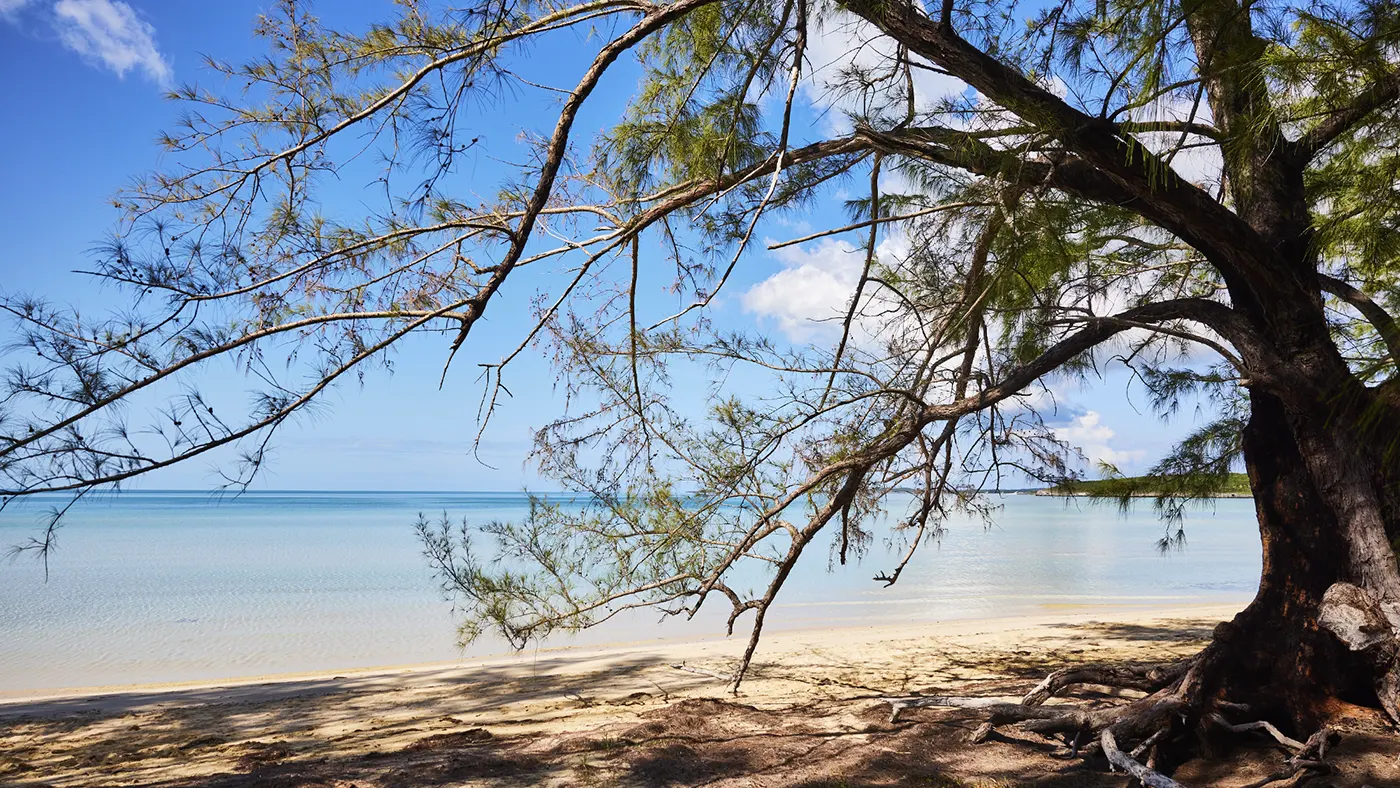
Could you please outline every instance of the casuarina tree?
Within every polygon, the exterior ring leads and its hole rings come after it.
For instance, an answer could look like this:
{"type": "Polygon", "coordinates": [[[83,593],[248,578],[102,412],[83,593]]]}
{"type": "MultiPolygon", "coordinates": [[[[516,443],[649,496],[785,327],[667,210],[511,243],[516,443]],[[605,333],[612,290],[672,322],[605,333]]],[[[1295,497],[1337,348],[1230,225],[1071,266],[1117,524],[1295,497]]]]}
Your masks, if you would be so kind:
{"type": "MultiPolygon", "coordinates": [[[[1400,152],[1400,3],[1205,0],[1015,3],[893,0],[600,0],[578,3],[482,0],[447,9],[405,0],[393,20],[358,31],[329,29],[291,0],[258,24],[269,54],[242,66],[210,61],[219,89],[179,88],[185,123],[163,137],[173,164],[122,192],[123,225],[97,255],[95,274],[132,295],[128,312],[95,322],[35,297],[4,301],[17,329],[0,424],[4,495],[107,490],[151,471],[236,446],[228,483],[243,486],[259,471],[274,431],[416,333],[439,337],[445,364],[475,339],[512,280],[538,286],[530,327],[485,368],[484,419],[510,394],[514,359],[534,346],[553,360],[565,406],[535,437],[540,473],[587,497],[583,507],[539,501],[521,523],[419,525],[430,557],[463,610],[465,636],[493,630],[518,643],[644,606],[683,616],[717,604],[752,633],[739,682],[778,594],[799,560],[852,560],[879,535],[904,547],[876,580],[891,584],[952,512],[989,506],[977,492],[1010,479],[1066,480],[1072,452],[1041,419],[1047,381],[1089,373],[1111,358],[1131,367],[1163,413],[1194,400],[1215,415],[1157,463],[1147,481],[1174,542],[1183,508],[1247,470],[1264,554],[1258,595],[1194,658],[1166,665],[1077,667],[1051,676],[1021,703],[990,707],[991,721],[1064,737],[1081,754],[1101,753],[1152,785],[1206,733],[1266,722],[1293,748],[1292,771],[1317,762],[1328,745],[1327,716],[1339,701],[1375,705],[1400,722],[1400,576],[1392,543],[1400,534],[1400,401],[1394,396],[1400,152]],[[853,266],[844,303],[802,341],[747,327],[723,313],[723,296],[765,250],[839,239],[853,266]],[[511,162],[510,177],[486,185],[461,166],[485,149],[480,120],[542,94],[558,101],[548,123],[495,150],[511,162]],[[260,390],[245,412],[216,411],[197,387],[201,368],[232,357],[260,390]],[[1137,687],[1144,698],[1093,712],[1042,702],[1076,681],[1137,687]],[[345,182],[378,185],[381,204],[334,202],[345,182]]],[[[30,546],[50,548],[58,517],[30,546]]],[[[950,697],[909,703],[984,704],[950,697]]]]}

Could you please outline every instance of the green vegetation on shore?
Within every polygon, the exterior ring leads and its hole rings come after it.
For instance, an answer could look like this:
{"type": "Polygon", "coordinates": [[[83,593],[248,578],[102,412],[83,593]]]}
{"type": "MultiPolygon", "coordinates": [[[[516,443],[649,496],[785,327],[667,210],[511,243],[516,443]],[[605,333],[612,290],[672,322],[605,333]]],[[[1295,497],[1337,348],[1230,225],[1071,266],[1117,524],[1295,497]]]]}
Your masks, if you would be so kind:
{"type": "Polygon", "coordinates": [[[1166,476],[1137,476],[1067,482],[1037,491],[1036,495],[1059,496],[1082,496],[1113,498],[1136,497],[1154,497],[1194,493],[1193,497],[1249,497],[1251,493],[1248,476],[1242,473],[1231,473],[1221,477],[1211,477],[1207,480],[1198,477],[1188,480],[1182,477],[1166,476]]]}

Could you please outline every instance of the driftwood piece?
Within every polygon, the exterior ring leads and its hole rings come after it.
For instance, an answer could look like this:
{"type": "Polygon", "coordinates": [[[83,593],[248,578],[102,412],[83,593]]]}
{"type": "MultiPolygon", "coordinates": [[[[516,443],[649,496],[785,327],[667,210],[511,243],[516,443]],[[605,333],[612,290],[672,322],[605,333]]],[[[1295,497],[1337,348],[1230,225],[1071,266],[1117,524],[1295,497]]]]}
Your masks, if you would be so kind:
{"type": "Polygon", "coordinates": [[[993,731],[995,726],[990,722],[984,722],[968,736],[968,742],[972,744],[983,744],[993,731]]]}
{"type": "Polygon", "coordinates": [[[1031,706],[992,697],[942,696],[880,697],[891,706],[890,723],[896,722],[904,709],[913,708],[946,707],[974,709],[986,712],[991,725],[1018,724],[1025,730],[1044,735],[1070,735],[1080,732],[1096,732],[1116,723],[1135,740],[1148,737],[1162,727],[1165,721],[1183,705],[1179,698],[1171,697],[1148,697],[1127,705],[1095,709],[1085,709],[1073,706],[1031,706]]]}
{"type": "MultiPolygon", "coordinates": [[[[1054,681],[1044,681],[1019,704],[1000,697],[954,696],[883,697],[878,700],[890,704],[892,724],[906,708],[950,707],[978,710],[987,717],[967,738],[973,744],[984,742],[997,725],[1014,724],[1026,731],[1064,739],[1069,757],[1091,757],[1101,751],[1113,768],[1128,774],[1146,788],[1187,788],[1158,770],[1158,747],[1174,732],[1186,708],[1200,708],[1201,699],[1192,692],[1192,666],[1199,667],[1199,660],[1185,664],[1130,666],[1119,672],[1079,668],[1056,672],[1054,681]],[[1122,684],[1128,682],[1163,682],[1167,685],[1147,696],[1126,704],[1089,708],[1066,704],[1040,705],[1060,689],[1074,683],[1122,684]],[[1126,753],[1119,745],[1120,740],[1132,750],[1126,753]]],[[[1324,728],[1302,743],[1290,737],[1266,720],[1232,723],[1219,710],[1248,711],[1248,705],[1217,701],[1205,720],[1232,733],[1264,732],[1290,753],[1282,769],[1249,786],[1259,788],[1289,778],[1304,778],[1306,772],[1325,773],[1332,769],[1325,761],[1328,749],[1340,738],[1335,732],[1324,728]]],[[[1377,655],[1390,655],[1388,650],[1380,649],[1377,655]]],[[[1400,685],[1400,669],[1395,674],[1400,685]]]]}
{"type": "MultiPolygon", "coordinates": [[[[945,707],[979,709],[988,711],[993,717],[1007,714],[1018,715],[1024,708],[1020,704],[1000,698],[949,696],[913,696],[909,697],[885,697],[878,699],[891,705],[890,723],[896,723],[900,714],[904,709],[917,708],[945,707]]],[[[1030,717],[1022,717],[1019,719],[1030,719],[1030,717]]],[[[1020,721],[1016,719],[1008,721],[1020,721]]]]}

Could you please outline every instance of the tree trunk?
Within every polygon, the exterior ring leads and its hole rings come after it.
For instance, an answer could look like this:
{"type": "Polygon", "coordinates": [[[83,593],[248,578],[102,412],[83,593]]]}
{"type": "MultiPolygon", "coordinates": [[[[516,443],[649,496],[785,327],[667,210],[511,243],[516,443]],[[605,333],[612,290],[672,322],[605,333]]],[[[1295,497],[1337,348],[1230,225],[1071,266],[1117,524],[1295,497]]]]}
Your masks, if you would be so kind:
{"type": "Polygon", "coordinates": [[[1260,587],[1254,601],[1231,622],[1220,627],[1216,635],[1228,655],[1222,664],[1219,689],[1231,700],[1259,707],[1262,716],[1291,721],[1299,733],[1317,727],[1331,697],[1364,702],[1374,683],[1367,671],[1357,670],[1360,658],[1318,624],[1317,615],[1324,594],[1334,583],[1348,579],[1348,551],[1334,514],[1315,487],[1281,403],[1269,394],[1255,394],[1252,398],[1252,413],[1244,434],[1246,465],[1253,491],[1263,551],[1263,564],[1260,587]]]}
{"type": "MultiPolygon", "coordinates": [[[[1377,564],[1374,556],[1358,561],[1366,546],[1358,547],[1353,530],[1340,521],[1337,505],[1330,503],[1314,480],[1319,458],[1304,455],[1316,446],[1300,447],[1298,414],[1290,415],[1276,397],[1255,392],[1252,396],[1252,413],[1244,434],[1244,451],[1255,502],[1263,550],[1261,585],[1253,602],[1230,622],[1220,625],[1207,655],[1215,665],[1201,690],[1207,696],[1248,704],[1259,716],[1291,723],[1295,734],[1307,736],[1325,721],[1337,700],[1375,707],[1382,699],[1377,691],[1390,667],[1389,655],[1372,649],[1355,651],[1318,622],[1325,594],[1338,583],[1353,583],[1366,588],[1377,564]]],[[[1319,413],[1317,417],[1339,429],[1331,414],[1319,413]]],[[[1393,552],[1387,556],[1389,573],[1397,574],[1393,552]]],[[[1353,457],[1347,464],[1353,467],[1363,459],[1353,457]]]]}

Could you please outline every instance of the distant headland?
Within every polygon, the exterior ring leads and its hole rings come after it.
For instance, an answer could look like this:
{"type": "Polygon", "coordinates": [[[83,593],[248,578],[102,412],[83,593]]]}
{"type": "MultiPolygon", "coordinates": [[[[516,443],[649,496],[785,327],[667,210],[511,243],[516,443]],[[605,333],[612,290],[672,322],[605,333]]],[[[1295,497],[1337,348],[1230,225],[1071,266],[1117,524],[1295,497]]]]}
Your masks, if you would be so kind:
{"type": "MultiPolygon", "coordinates": [[[[1038,496],[1065,497],[1100,497],[1107,498],[1138,497],[1149,498],[1171,493],[1183,493],[1201,486],[1185,484],[1179,479],[1171,477],[1138,476],[1094,480],[1074,481],[1036,490],[1034,494],[1038,496]]],[[[1252,494],[1247,474],[1231,473],[1222,485],[1209,485],[1213,488],[1204,494],[1197,493],[1195,497],[1220,498],[1251,498],[1252,494]]]]}

